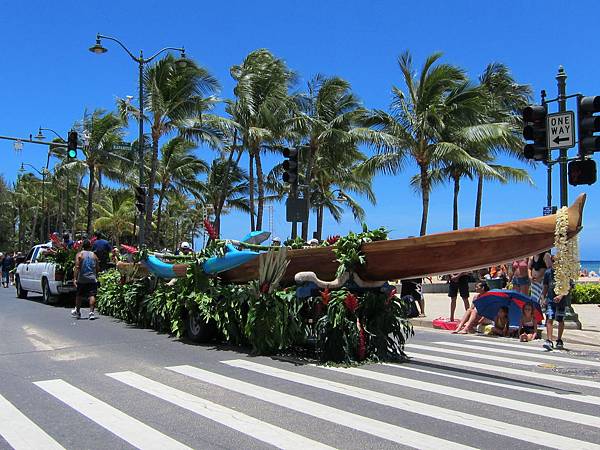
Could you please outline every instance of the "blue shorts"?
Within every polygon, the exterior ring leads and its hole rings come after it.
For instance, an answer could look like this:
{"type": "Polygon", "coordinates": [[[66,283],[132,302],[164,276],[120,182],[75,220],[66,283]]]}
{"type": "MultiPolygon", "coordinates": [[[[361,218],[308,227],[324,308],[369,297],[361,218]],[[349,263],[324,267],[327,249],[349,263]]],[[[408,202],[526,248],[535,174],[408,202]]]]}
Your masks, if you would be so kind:
{"type": "Polygon", "coordinates": [[[548,300],[547,302],[545,314],[547,320],[555,320],[558,322],[563,322],[565,315],[565,305],[564,301],[559,302],[557,303],[552,300],[548,300]]]}
{"type": "Polygon", "coordinates": [[[530,285],[530,281],[529,277],[514,277],[512,280],[513,285],[516,286],[525,286],[530,285]]]}

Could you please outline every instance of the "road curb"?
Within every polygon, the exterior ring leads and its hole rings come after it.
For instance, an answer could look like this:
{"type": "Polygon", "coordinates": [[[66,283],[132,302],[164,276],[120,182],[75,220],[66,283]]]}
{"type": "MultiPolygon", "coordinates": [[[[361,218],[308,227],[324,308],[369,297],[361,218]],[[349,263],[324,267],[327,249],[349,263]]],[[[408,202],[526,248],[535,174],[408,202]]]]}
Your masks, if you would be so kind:
{"type": "MultiPolygon", "coordinates": [[[[597,342],[592,341],[583,339],[580,337],[573,337],[571,332],[570,334],[568,327],[565,332],[564,342],[597,347],[600,347],[600,332],[599,334],[597,342]]],[[[433,326],[432,320],[427,318],[413,318],[409,320],[414,327],[431,328],[429,329],[444,331],[448,331],[441,328],[437,328],[433,326]]],[[[545,328],[542,332],[545,333],[545,328]]],[[[572,330],[575,331],[580,331],[578,330],[572,330]]]]}

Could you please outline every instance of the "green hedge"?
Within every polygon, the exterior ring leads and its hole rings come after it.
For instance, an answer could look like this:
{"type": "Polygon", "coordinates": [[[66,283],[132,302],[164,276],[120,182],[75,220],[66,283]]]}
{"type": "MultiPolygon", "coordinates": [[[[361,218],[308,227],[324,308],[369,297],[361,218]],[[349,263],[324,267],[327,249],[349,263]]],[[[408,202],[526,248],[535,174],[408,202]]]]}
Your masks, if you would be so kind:
{"type": "Polygon", "coordinates": [[[574,289],[572,295],[572,304],[600,304],[600,283],[590,283],[588,284],[577,284],[574,289]]]}

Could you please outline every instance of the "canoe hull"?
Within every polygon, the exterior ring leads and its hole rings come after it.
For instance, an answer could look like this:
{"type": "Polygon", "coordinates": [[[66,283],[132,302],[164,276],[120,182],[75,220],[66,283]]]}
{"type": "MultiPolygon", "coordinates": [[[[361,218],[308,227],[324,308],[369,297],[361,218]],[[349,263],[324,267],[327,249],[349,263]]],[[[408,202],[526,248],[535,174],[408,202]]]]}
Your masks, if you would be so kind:
{"type": "MultiPolygon", "coordinates": [[[[380,241],[362,245],[368,263],[358,271],[362,279],[372,281],[401,279],[443,274],[476,269],[530,256],[553,247],[556,219],[555,215],[541,217],[482,227],[435,234],[420,237],[394,240],[380,241]]],[[[334,279],[338,267],[331,246],[288,251],[290,262],[283,279],[283,283],[292,283],[296,273],[306,271],[314,271],[319,279],[326,280],[334,279]]],[[[259,263],[258,259],[221,274],[222,279],[232,282],[241,283],[257,279],[259,263]]],[[[569,237],[576,235],[581,229],[583,208],[585,203],[585,194],[581,194],[569,209],[569,237]]]]}

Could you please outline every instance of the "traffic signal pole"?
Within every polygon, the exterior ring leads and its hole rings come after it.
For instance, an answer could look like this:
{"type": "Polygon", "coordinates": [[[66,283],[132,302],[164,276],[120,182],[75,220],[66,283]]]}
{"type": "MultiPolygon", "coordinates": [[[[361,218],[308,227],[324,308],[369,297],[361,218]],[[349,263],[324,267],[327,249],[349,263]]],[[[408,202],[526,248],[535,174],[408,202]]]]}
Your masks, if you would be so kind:
{"type": "MultiPolygon", "coordinates": [[[[568,149],[560,149],[559,154],[560,178],[560,203],[561,207],[568,206],[568,149]]],[[[566,82],[567,76],[563,66],[560,65],[556,76],[558,91],[558,108],[559,112],[566,112],[566,82]]]]}

